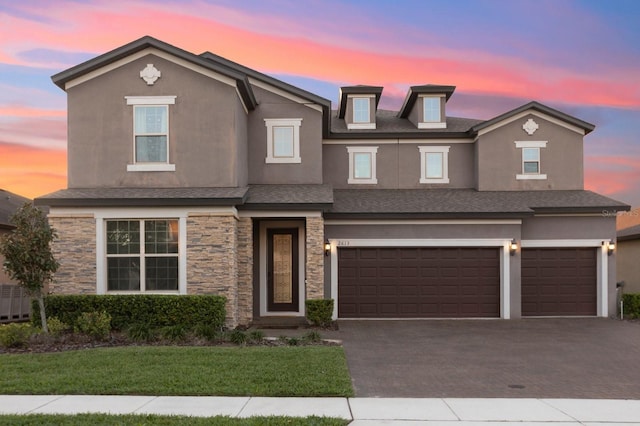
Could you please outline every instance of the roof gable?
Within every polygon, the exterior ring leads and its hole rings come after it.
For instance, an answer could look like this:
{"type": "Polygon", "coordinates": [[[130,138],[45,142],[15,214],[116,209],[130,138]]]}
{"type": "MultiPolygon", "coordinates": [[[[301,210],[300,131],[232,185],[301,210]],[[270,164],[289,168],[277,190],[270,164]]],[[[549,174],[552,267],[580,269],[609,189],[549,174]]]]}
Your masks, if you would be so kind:
{"type": "Polygon", "coordinates": [[[478,124],[472,127],[470,130],[476,134],[482,134],[503,126],[528,114],[533,114],[559,125],[565,127],[582,135],[586,135],[595,129],[595,125],[579,119],[547,106],[535,101],[532,101],[520,107],[478,124]]]}
{"type": "Polygon", "coordinates": [[[423,94],[440,95],[445,95],[445,101],[448,101],[455,90],[456,86],[426,84],[428,85],[415,86],[411,86],[400,110],[397,115],[402,118],[406,118],[410,113],[419,95],[423,94]]]}

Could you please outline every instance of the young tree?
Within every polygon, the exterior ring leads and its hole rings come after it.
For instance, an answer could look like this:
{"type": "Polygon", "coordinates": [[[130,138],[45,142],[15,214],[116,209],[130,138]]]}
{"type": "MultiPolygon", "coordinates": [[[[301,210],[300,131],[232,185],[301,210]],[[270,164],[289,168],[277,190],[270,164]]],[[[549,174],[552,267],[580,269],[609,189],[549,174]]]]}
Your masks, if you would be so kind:
{"type": "Polygon", "coordinates": [[[53,274],[57,271],[59,264],[54,257],[51,248],[51,243],[57,236],[55,230],[49,226],[47,219],[43,211],[35,207],[32,203],[27,202],[11,217],[11,221],[16,227],[11,233],[4,236],[0,241],[0,253],[5,257],[4,266],[10,277],[18,281],[19,285],[23,287],[30,296],[37,299],[40,309],[40,315],[43,332],[48,333],[44,303],[43,289],[45,284],[53,279],[53,274]]]}

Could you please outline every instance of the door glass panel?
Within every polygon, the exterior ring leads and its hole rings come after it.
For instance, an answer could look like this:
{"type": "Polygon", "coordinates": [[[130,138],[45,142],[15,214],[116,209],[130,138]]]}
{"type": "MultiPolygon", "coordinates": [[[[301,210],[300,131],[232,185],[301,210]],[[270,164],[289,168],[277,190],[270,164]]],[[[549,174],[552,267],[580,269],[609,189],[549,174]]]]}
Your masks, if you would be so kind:
{"type": "Polygon", "coordinates": [[[292,235],[288,234],[275,234],[273,237],[273,268],[274,290],[273,295],[274,299],[274,303],[292,303],[292,293],[293,289],[292,282],[292,235]]]}

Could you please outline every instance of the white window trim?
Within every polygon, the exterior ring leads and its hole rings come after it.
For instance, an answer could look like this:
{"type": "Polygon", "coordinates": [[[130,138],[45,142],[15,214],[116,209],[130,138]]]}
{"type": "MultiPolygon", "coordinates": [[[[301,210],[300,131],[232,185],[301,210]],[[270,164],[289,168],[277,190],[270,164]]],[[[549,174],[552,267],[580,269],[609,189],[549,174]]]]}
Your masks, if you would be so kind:
{"type": "MultiPolygon", "coordinates": [[[[516,180],[546,180],[548,175],[541,173],[524,173],[524,159],[521,151],[521,156],[522,174],[516,174],[516,180]]],[[[517,149],[528,148],[546,148],[548,141],[514,141],[515,145],[517,149]]],[[[539,172],[542,169],[541,164],[541,154],[539,151],[539,157],[538,161],[539,165],[539,172]]]]}
{"type": "Polygon", "coordinates": [[[447,184],[450,182],[448,174],[448,155],[450,148],[449,146],[419,146],[421,170],[420,184],[447,184]],[[427,178],[426,173],[426,153],[442,153],[442,178],[427,178]]]}
{"type": "Polygon", "coordinates": [[[97,294],[187,294],[187,259],[186,255],[187,237],[187,212],[182,212],[169,209],[156,209],[157,211],[134,209],[127,214],[126,209],[122,211],[105,209],[104,211],[96,212],[95,216],[96,224],[96,270],[97,286],[96,290],[97,294]],[[156,219],[178,219],[178,291],[155,291],[151,292],[135,291],[108,291],[107,272],[106,225],[106,220],[152,220],[156,219]]]}
{"type": "Polygon", "coordinates": [[[375,121],[371,121],[371,99],[375,97],[374,95],[347,95],[347,99],[351,99],[352,117],[352,123],[347,123],[347,129],[351,130],[352,129],[376,129],[376,125],[375,121]],[[355,99],[368,99],[368,117],[369,117],[367,121],[357,122],[355,120],[355,99]]]}
{"type": "MultiPolygon", "coordinates": [[[[425,121],[424,98],[436,98],[440,100],[445,96],[439,95],[419,95],[418,99],[420,104],[420,120],[418,123],[418,129],[442,129],[446,128],[446,117],[444,121],[436,121],[433,122],[429,121],[425,121]]],[[[440,112],[441,120],[443,115],[442,107],[440,107],[440,112]]]]}
{"type": "MultiPolygon", "coordinates": [[[[167,162],[157,163],[146,162],[142,163],[136,163],[134,159],[134,164],[127,164],[127,172],[171,172],[175,171],[175,164],[171,164],[169,161],[170,148],[169,131],[169,109],[168,105],[174,105],[176,100],[177,96],[125,96],[127,105],[152,106],[167,106],[167,162]]],[[[133,142],[133,157],[135,160],[135,114],[134,117],[133,142]]]]}
{"type": "Polygon", "coordinates": [[[378,147],[373,147],[359,146],[355,147],[349,146],[347,149],[349,156],[349,171],[348,184],[377,184],[376,155],[377,155],[378,147]],[[355,178],[354,155],[357,153],[367,153],[371,155],[371,178],[355,178]]]}
{"type": "Polygon", "coordinates": [[[289,119],[264,119],[265,125],[267,128],[267,156],[264,163],[301,163],[300,150],[300,129],[303,118],[301,118],[289,119]],[[273,131],[274,127],[293,127],[293,157],[275,157],[273,147],[274,140],[273,139],[273,131]]]}

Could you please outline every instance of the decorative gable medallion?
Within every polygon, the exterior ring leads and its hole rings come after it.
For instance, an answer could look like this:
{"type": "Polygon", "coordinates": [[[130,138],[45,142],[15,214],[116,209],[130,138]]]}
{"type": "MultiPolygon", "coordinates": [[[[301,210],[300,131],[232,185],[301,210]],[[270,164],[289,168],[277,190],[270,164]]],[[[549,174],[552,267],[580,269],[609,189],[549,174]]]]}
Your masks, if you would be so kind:
{"type": "Polygon", "coordinates": [[[533,135],[535,132],[539,127],[539,126],[533,119],[529,118],[523,125],[522,127],[529,135],[533,135]]]}
{"type": "Polygon", "coordinates": [[[148,64],[144,69],[140,71],[140,77],[149,85],[153,85],[157,79],[161,77],[161,72],[156,68],[155,68],[153,64],[148,64]]]}

